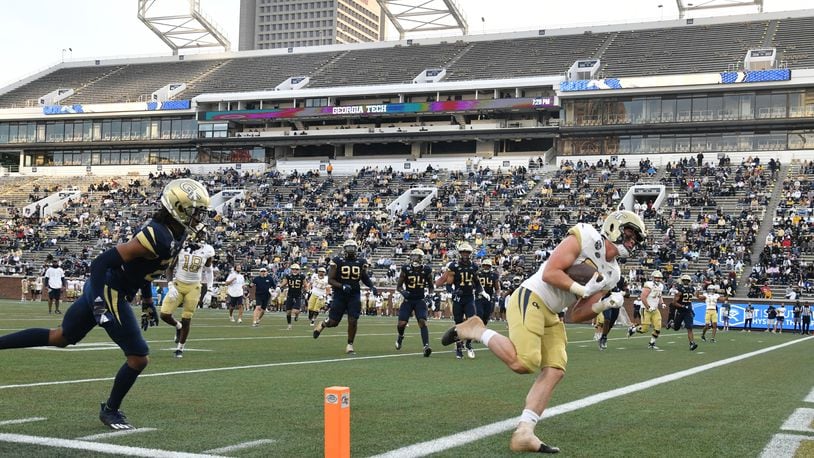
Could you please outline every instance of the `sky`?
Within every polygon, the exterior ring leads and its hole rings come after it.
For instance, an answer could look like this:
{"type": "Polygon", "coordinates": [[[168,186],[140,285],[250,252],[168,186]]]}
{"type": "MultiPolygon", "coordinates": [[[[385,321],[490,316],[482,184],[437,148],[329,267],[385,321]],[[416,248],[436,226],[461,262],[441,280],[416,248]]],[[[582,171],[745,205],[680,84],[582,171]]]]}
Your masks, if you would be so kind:
{"type": "MultiPolygon", "coordinates": [[[[137,0],[31,0],[17,1],[5,0],[0,18],[0,55],[6,63],[0,73],[0,87],[50,67],[64,60],[87,60],[116,57],[171,55],[170,49],[137,18],[137,0]]],[[[469,25],[470,34],[490,33],[570,26],[637,22],[678,18],[678,11],[675,0],[538,0],[456,0],[469,25]]],[[[237,50],[240,0],[200,0],[201,9],[221,27],[232,42],[232,49],[237,50]]],[[[812,0],[764,0],[764,12],[814,8],[812,0]]],[[[707,10],[687,17],[713,16],[716,12],[707,10]]],[[[161,2],[186,5],[186,0],[155,0],[161,2]]],[[[757,12],[754,6],[736,12],[757,12]]],[[[397,33],[391,32],[387,39],[398,39],[397,33]]],[[[706,3],[711,0],[698,0],[695,4],[706,3]]]]}

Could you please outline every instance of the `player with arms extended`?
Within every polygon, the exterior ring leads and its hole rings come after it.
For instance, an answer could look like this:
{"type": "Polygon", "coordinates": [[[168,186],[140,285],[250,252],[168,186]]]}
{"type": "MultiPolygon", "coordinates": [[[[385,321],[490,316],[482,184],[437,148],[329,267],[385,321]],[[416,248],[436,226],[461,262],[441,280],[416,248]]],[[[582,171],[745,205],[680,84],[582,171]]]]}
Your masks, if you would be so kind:
{"type": "Polygon", "coordinates": [[[412,314],[414,314],[418,322],[423,346],[423,353],[425,357],[429,357],[432,351],[429,345],[429,336],[426,322],[428,313],[428,309],[426,299],[427,295],[432,295],[434,290],[432,279],[432,271],[431,267],[423,264],[424,252],[417,248],[410,252],[410,263],[402,268],[397,281],[396,292],[400,294],[404,299],[399,308],[397,327],[398,336],[395,345],[396,350],[401,350],[404,336],[404,331],[412,314]]]}
{"type": "Polygon", "coordinates": [[[361,303],[360,282],[364,284],[370,289],[374,296],[378,296],[378,290],[373,284],[367,272],[367,260],[358,257],[358,243],[352,239],[347,239],[343,245],[343,257],[333,257],[329,265],[328,280],[334,292],[331,306],[328,313],[328,318],[317,323],[313,332],[314,339],[318,338],[321,332],[326,328],[336,327],[342,320],[343,315],[347,314],[348,318],[347,342],[346,353],[351,354],[355,353],[353,345],[357,330],[358,320],[361,313],[361,303]]]}
{"type": "Polygon", "coordinates": [[[609,308],[617,308],[623,306],[623,293],[616,292],[602,299],[620,280],[620,268],[616,258],[627,258],[634,249],[643,245],[646,237],[646,228],[640,217],[633,212],[621,210],[612,212],[605,220],[601,232],[586,224],[578,224],[569,229],[568,234],[557,246],[548,260],[511,295],[507,308],[508,337],[486,328],[477,316],[448,330],[441,339],[444,346],[461,339],[476,339],[481,341],[514,372],[524,374],[540,371],[526,397],[524,409],[510,441],[510,450],[545,453],[558,453],[559,449],[543,443],[534,433],[534,427],[541,417],[551,398],[554,389],[564,375],[567,363],[565,328],[557,314],[568,306],[573,322],[585,322],[609,308]],[[570,267],[590,261],[598,270],[585,284],[577,283],[566,272],[570,267]]]}
{"type": "Polygon", "coordinates": [[[200,300],[202,288],[202,275],[204,267],[211,267],[215,253],[214,248],[206,242],[206,232],[204,228],[195,234],[195,239],[187,241],[175,261],[173,278],[168,280],[168,292],[162,300],[160,312],[160,319],[176,329],[175,341],[177,347],[173,354],[177,358],[182,358],[185,345],[189,334],[192,317],[200,300]],[[172,316],[178,306],[183,306],[182,314],[180,323],[172,316]]]}
{"type": "Polygon", "coordinates": [[[107,250],[94,259],[90,268],[90,278],[85,284],[82,296],[65,312],[61,326],[54,329],[33,328],[0,337],[0,349],[48,346],[64,347],[78,343],[97,325],[101,326],[126,355],[126,361],[116,374],[109,398],[101,405],[100,420],[111,429],[120,430],[133,428],[119,409],[123,399],[148,363],[149,348],[139,328],[139,323],[130,306],[130,301],[140,289],[143,302],[142,309],[148,321],[141,326],[158,325],[158,316],[152,302],[151,281],[166,271],[182,247],[186,232],[200,230],[210,202],[208,191],[201,183],[189,178],[170,181],[163,189],[160,207],[149,222],[130,240],[107,250]]]}
{"type": "Polygon", "coordinates": [[[716,285],[711,284],[707,286],[707,292],[705,293],[698,292],[697,297],[705,301],[706,308],[705,315],[705,325],[702,334],[701,339],[706,342],[706,333],[708,329],[712,328],[712,336],[710,342],[715,344],[716,340],[718,313],[718,307],[717,302],[720,296],[716,292],[718,289],[716,285]]]}

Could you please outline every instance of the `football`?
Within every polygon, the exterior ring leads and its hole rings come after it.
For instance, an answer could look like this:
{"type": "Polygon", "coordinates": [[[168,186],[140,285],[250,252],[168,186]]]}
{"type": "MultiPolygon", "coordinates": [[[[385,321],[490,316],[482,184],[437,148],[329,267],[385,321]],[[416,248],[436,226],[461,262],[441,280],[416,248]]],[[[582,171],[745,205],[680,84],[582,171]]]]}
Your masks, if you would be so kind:
{"type": "MultiPolygon", "coordinates": [[[[572,266],[566,270],[566,274],[573,280],[578,283],[585,285],[592,277],[596,271],[596,268],[586,263],[580,263],[572,266]]],[[[601,274],[598,280],[601,281],[601,274]]]]}

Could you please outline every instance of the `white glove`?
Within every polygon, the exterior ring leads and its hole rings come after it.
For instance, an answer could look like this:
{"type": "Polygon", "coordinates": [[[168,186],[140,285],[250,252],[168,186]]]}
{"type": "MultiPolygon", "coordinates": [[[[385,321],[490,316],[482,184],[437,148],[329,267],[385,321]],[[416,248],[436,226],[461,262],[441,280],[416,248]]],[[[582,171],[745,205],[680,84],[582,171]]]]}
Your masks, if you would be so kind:
{"type": "Polygon", "coordinates": [[[491,297],[489,294],[482,290],[480,293],[480,296],[488,301],[492,298],[491,297]]]}
{"type": "Polygon", "coordinates": [[[624,294],[621,292],[612,292],[609,297],[604,300],[608,302],[608,308],[621,308],[624,304],[624,294]]]}
{"type": "Polygon", "coordinates": [[[570,287],[569,290],[578,297],[582,298],[586,298],[591,296],[597,292],[603,289],[602,283],[598,281],[599,275],[597,271],[588,282],[584,285],[582,285],[577,282],[573,282],[570,287]]]}
{"type": "Polygon", "coordinates": [[[176,301],[179,294],[174,284],[174,282],[170,281],[172,282],[168,282],[167,288],[168,287],[167,294],[166,298],[172,301],[176,301]]]}
{"type": "Polygon", "coordinates": [[[597,314],[601,313],[606,310],[610,308],[621,308],[624,303],[624,294],[620,292],[615,292],[610,294],[607,298],[598,301],[591,306],[592,311],[597,314]]]}

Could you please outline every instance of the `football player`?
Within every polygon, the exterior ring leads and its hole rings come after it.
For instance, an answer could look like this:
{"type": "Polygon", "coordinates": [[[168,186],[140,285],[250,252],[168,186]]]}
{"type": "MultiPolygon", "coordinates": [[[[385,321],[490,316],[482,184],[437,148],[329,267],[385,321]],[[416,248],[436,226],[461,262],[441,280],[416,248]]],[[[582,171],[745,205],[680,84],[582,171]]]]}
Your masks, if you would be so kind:
{"type": "Polygon", "coordinates": [[[160,316],[162,320],[176,329],[175,340],[177,347],[174,353],[175,358],[182,358],[184,349],[190,330],[191,319],[200,300],[201,292],[202,271],[205,266],[211,267],[215,252],[213,247],[206,243],[206,233],[203,229],[197,232],[195,240],[188,241],[175,260],[173,279],[168,279],[168,291],[161,302],[160,316]],[[180,323],[172,316],[178,306],[183,306],[182,314],[180,323]]]}
{"type": "Polygon", "coordinates": [[[325,307],[327,295],[330,293],[330,286],[328,283],[327,272],[324,267],[319,267],[316,274],[312,275],[310,280],[311,290],[311,294],[308,301],[308,317],[312,326],[315,326],[315,321],[321,310],[325,307]]]}
{"type": "Polygon", "coordinates": [[[428,311],[426,299],[427,294],[432,295],[434,291],[431,267],[423,264],[424,252],[417,248],[410,252],[410,263],[402,268],[397,281],[396,292],[401,295],[404,299],[399,308],[397,327],[398,336],[395,345],[396,351],[401,349],[404,336],[404,331],[412,314],[414,314],[418,323],[423,346],[423,353],[425,357],[429,357],[432,351],[429,345],[429,338],[428,329],[426,324],[428,311]]]}
{"type": "Polygon", "coordinates": [[[258,327],[261,320],[270,304],[272,292],[276,287],[276,283],[273,277],[269,276],[267,268],[263,267],[259,270],[259,275],[251,280],[255,291],[255,307],[253,313],[253,327],[258,327]]]}
{"type": "Polygon", "coordinates": [[[714,344],[717,330],[718,312],[718,307],[717,302],[720,296],[717,292],[717,285],[709,284],[705,293],[698,292],[697,298],[705,301],[706,306],[705,317],[705,325],[702,334],[701,339],[706,342],[706,333],[708,329],[712,328],[712,336],[710,342],[714,344]]]}
{"type": "Polygon", "coordinates": [[[651,281],[645,282],[641,294],[639,298],[642,302],[641,313],[641,325],[628,327],[628,339],[635,333],[646,333],[652,324],[653,330],[649,343],[648,348],[658,350],[658,348],[655,344],[660,334],[661,328],[661,313],[659,309],[665,307],[662,297],[663,291],[663,274],[658,270],[654,270],[651,275],[651,281]]]}
{"type": "Polygon", "coordinates": [[[295,321],[297,321],[303,299],[303,290],[308,288],[305,275],[301,273],[299,264],[294,263],[290,267],[290,273],[283,278],[281,282],[282,287],[287,289],[287,293],[285,305],[287,325],[288,330],[292,330],[292,313],[295,321]]]}
{"type": "Polygon", "coordinates": [[[109,399],[101,404],[99,418],[107,426],[117,431],[134,428],[119,409],[124,398],[148,363],[149,348],[139,328],[139,323],[130,306],[130,301],[140,289],[142,297],[142,330],[158,324],[158,314],[152,302],[151,284],[154,278],[164,273],[180,251],[187,233],[199,230],[209,207],[210,196],[203,184],[191,179],[178,179],[169,182],[162,191],[159,208],[148,222],[128,241],[107,250],[95,258],[90,267],[90,278],[85,284],[83,295],[65,312],[61,326],[54,329],[33,328],[0,337],[0,349],[48,346],[64,347],[78,343],[96,326],[101,326],[126,355],[126,361],[115,376],[109,399]]]}
{"type": "Polygon", "coordinates": [[[578,224],[569,229],[568,234],[555,249],[547,261],[511,295],[507,309],[509,336],[505,336],[485,327],[479,317],[473,317],[447,331],[441,339],[444,346],[463,339],[475,339],[482,342],[514,372],[524,374],[540,371],[525,398],[525,406],[509,444],[512,451],[555,453],[560,449],[544,444],[534,433],[534,427],[541,417],[555,388],[564,375],[567,361],[565,328],[557,314],[568,306],[573,322],[585,322],[607,309],[622,307],[624,300],[622,293],[613,293],[603,300],[603,296],[617,284],[621,274],[617,258],[626,258],[645,241],[647,231],[639,215],[629,211],[620,210],[612,212],[605,220],[601,232],[586,224],[578,224]],[[597,268],[597,273],[584,285],[571,279],[565,271],[572,266],[590,260],[597,268]]]}
{"type": "Polygon", "coordinates": [[[484,259],[477,273],[477,278],[483,290],[489,298],[481,296],[476,299],[476,313],[482,320],[484,324],[488,324],[494,310],[494,303],[500,293],[500,277],[496,270],[493,269],[493,264],[491,259],[484,259]]]}
{"type": "MultiPolygon", "coordinates": [[[[436,287],[447,285],[452,286],[452,309],[453,319],[456,324],[461,323],[466,319],[476,316],[475,299],[476,294],[488,300],[492,299],[483,289],[477,278],[478,266],[471,262],[472,246],[466,242],[462,242],[458,247],[459,260],[448,263],[445,273],[434,283],[436,287]]],[[[465,344],[468,358],[475,359],[475,353],[471,345],[471,339],[466,339],[465,344]]],[[[456,359],[462,359],[464,342],[458,341],[456,345],[456,359]]]]}
{"type": "Polygon", "coordinates": [[[690,351],[694,351],[698,346],[694,339],[693,327],[694,315],[694,311],[692,305],[692,299],[694,294],[694,290],[691,284],[692,280],[689,275],[685,274],[680,276],[680,283],[675,287],[676,291],[673,301],[673,305],[675,308],[675,314],[672,319],[673,321],[673,330],[678,331],[683,323],[687,331],[690,351]]]}
{"type": "Polygon", "coordinates": [[[341,322],[343,315],[347,314],[348,322],[346,354],[355,354],[353,345],[357,329],[358,320],[361,313],[361,305],[360,282],[369,287],[374,296],[378,296],[378,290],[373,284],[367,272],[368,266],[366,260],[358,257],[358,244],[354,239],[349,239],[343,243],[343,256],[332,258],[329,265],[328,280],[333,292],[332,302],[327,319],[318,322],[313,332],[315,340],[325,328],[335,327],[341,322]]]}

